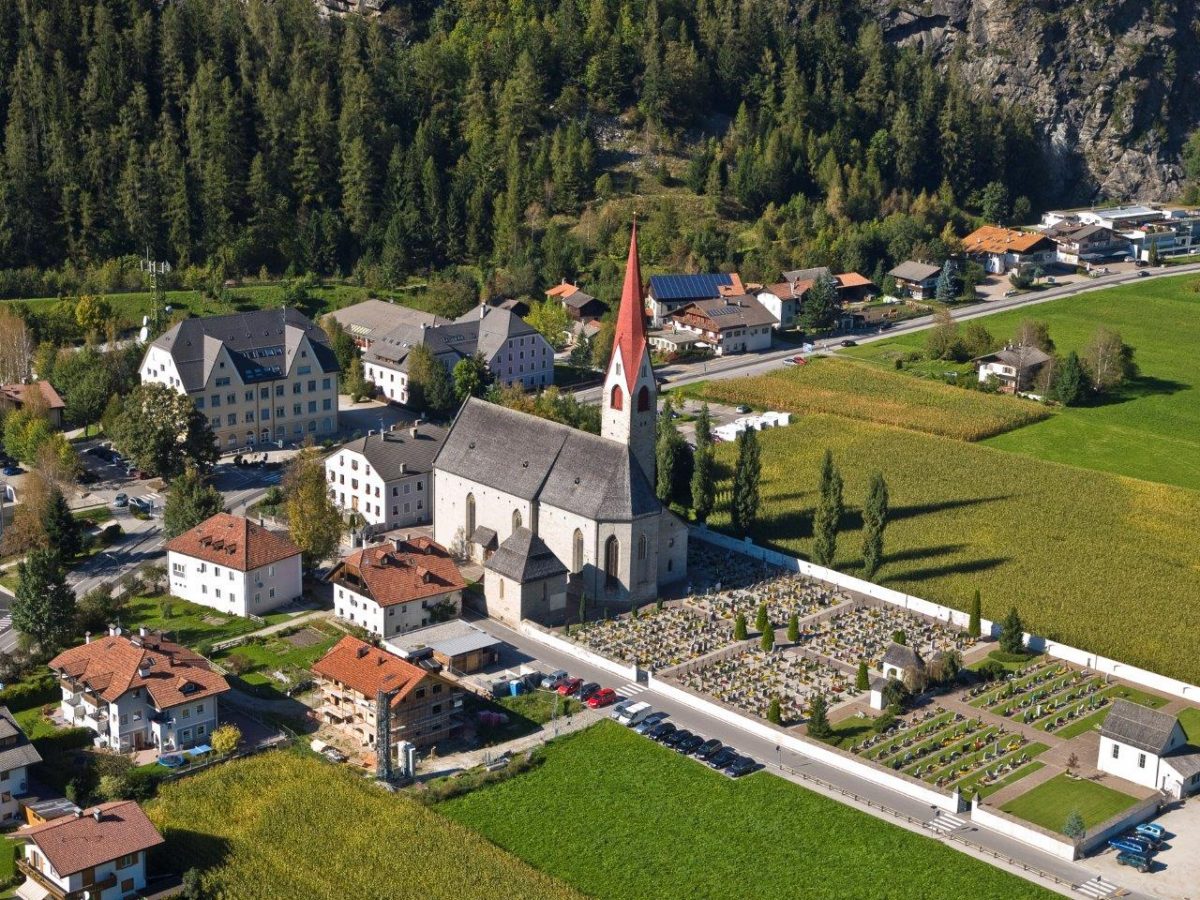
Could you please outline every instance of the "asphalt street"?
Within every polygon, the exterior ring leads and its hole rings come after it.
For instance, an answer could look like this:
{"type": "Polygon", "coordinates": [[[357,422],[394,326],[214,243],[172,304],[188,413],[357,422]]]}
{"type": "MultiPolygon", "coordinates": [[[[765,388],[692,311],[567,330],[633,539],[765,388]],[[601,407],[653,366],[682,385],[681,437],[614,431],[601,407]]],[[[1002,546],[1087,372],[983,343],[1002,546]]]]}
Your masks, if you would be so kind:
{"type": "MultiPolygon", "coordinates": [[[[644,685],[623,682],[610,673],[526,637],[495,620],[474,617],[474,623],[517,649],[519,658],[526,658],[545,672],[561,668],[573,675],[614,689],[624,697],[634,697],[670,714],[670,721],[707,738],[715,738],[762,763],[767,770],[897,826],[946,842],[950,846],[1070,896],[1076,896],[1069,888],[1096,878],[1100,873],[1084,860],[1073,864],[998,833],[972,825],[969,812],[956,816],[963,824],[946,835],[895,817],[877,807],[881,805],[926,824],[938,817],[938,809],[829,766],[780,748],[776,744],[665,696],[644,685]],[[1040,878],[1021,868],[1027,866],[1058,877],[1067,884],[1056,885],[1048,879],[1040,878]],[[847,791],[875,805],[871,807],[840,792],[847,791]],[[1016,865],[994,858],[993,853],[1016,861],[1016,865]]],[[[1130,891],[1123,896],[1135,898],[1143,896],[1130,891]]]]}

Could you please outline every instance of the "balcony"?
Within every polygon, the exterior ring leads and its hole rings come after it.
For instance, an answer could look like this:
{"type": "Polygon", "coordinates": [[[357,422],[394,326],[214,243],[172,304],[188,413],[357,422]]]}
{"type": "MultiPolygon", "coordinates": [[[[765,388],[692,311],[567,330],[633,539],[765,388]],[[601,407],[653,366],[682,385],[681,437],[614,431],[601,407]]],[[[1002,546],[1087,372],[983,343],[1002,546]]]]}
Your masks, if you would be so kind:
{"type": "Polygon", "coordinates": [[[19,871],[36,884],[48,892],[48,896],[57,900],[83,900],[88,896],[96,897],[117,884],[117,875],[111,872],[102,880],[77,891],[67,891],[40,871],[32,866],[23,858],[17,858],[16,864],[19,871]]]}

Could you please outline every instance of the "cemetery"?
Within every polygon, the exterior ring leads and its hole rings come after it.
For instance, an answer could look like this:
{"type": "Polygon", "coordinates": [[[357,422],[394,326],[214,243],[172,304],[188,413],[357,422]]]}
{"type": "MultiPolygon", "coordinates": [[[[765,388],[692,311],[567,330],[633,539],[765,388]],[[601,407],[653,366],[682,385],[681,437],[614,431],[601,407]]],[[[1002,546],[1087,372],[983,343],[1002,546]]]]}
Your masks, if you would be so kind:
{"type": "Polygon", "coordinates": [[[589,623],[571,634],[574,640],[588,649],[624,663],[655,669],[676,666],[733,644],[733,627],[730,622],[707,615],[685,602],[665,606],[661,611],[649,610],[636,616],[627,615],[614,619],[589,623]]]}
{"type": "Polygon", "coordinates": [[[805,650],[850,666],[865,660],[871,669],[880,670],[884,654],[899,634],[902,642],[927,659],[939,651],[957,650],[964,653],[975,645],[976,641],[961,634],[959,629],[895,607],[863,604],[854,607],[838,610],[835,615],[802,628],[799,643],[805,650]]]}
{"type": "Polygon", "coordinates": [[[807,713],[808,705],[817,693],[825,694],[831,701],[857,695],[852,679],[842,670],[794,652],[786,651],[766,653],[758,649],[746,649],[732,655],[696,666],[675,675],[684,686],[765,719],[772,700],[779,700],[782,722],[786,725],[800,722],[807,713]]]}

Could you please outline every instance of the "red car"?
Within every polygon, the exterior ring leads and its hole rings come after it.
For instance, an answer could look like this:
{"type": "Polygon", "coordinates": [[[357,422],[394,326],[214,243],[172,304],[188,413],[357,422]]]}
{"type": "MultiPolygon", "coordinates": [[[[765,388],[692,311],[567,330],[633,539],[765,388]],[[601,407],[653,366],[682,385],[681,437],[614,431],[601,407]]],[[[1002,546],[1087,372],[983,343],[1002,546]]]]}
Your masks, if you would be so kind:
{"type": "Polygon", "coordinates": [[[583,684],[582,678],[571,678],[560,684],[557,689],[557,693],[564,696],[569,696],[575,693],[583,684]]]}
{"type": "Polygon", "coordinates": [[[610,688],[603,688],[587,699],[587,704],[589,708],[600,708],[614,703],[619,698],[614,690],[610,688]]]}

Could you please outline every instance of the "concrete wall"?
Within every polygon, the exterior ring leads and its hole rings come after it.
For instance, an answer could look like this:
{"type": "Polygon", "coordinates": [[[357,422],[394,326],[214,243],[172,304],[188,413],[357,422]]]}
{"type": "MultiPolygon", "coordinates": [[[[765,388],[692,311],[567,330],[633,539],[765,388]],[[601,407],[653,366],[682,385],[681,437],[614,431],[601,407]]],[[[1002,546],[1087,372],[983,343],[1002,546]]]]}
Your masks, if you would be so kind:
{"type": "MultiPolygon", "coordinates": [[[[744,554],[756,559],[830,583],[965,629],[970,621],[968,613],[896,591],[757,546],[748,540],[741,540],[700,527],[691,527],[691,539],[705,541],[716,546],[744,554]]],[[[1025,634],[1029,649],[1105,674],[1170,695],[1193,701],[1200,701],[1200,687],[1107,658],[1032,634],[1025,634]]],[[[981,618],[981,628],[984,635],[999,636],[1000,623],[981,618]]]]}
{"type": "Polygon", "coordinates": [[[524,620],[518,624],[518,632],[556,650],[573,656],[587,663],[603,669],[629,681],[636,681],[638,673],[637,666],[627,666],[588,650],[568,639],[560,637],[530,621],[524,620]]]}
{"type": "Polygon", "coordinates": [[[1050,832],[989,807],[972,802],[972,819],[974,823],[1006,835],[1062,859],[1072,861],[1077,857],[1076,843],[1063,836],[1055,836],[1050,832]]]}
{"type": "Polygon", "coordinates": [[[1101,846],[1109,839],[1115,837],[1136,825],[1152,818],[1158,814],[1161,803],[1161,796],[1155,795],[1144,800],[1107,821],[1088,831],[1079,844],[1079,853],[1084,855],[1101,846]]]}

